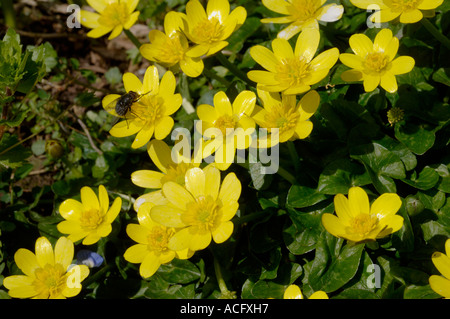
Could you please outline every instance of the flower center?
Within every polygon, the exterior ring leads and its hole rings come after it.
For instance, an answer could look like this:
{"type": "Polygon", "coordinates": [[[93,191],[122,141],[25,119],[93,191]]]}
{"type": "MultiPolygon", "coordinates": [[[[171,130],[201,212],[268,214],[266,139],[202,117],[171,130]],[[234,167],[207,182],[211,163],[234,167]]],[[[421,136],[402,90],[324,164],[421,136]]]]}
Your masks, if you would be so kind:
{"type": "Polygon", "coordinates": [[[183,48],[180,39],[180,35],[177,31],[175,34],[168,37],[164,44],[158,47],[159,50],[158,55],[154,57],[159,61],[167,64],[171,66],[183,60],[186,52],[188,48],[183,48]]]}
{"type": "Polygon", "coordinates": [[[164,107],[164,100],[160,96],[154,95],[145,95],[138,103],[133,104],[131,113],[140,119],[150,124],[156,124],[164,115],[165,108],[164,107]]]}
{"type": "Polygon", "coordinates": [[[192,165],[194,164],[181,162],[181,163],[169,166],[165,175],[161,179],[161,184],[163,184],[169,181],[172,181],[177,183],[182,186],[186,185],[185,184],[185,174],[187,170],[195,166],[192,165]]]}
{"type": "Polygon", "coordinates": [[[385,69],[389,62],[389,57],[382,52],[375,52],[367,54],[363,63],[366,72],[369,73],[379,73],[383,71],[385,69]]]}
{"type": "Polygon", "coordinates": [[[167,228],[163,226],[153,226],[150,233],[147,237],[149,250],[163,251],[167,250],[168,243],[171,238],[175,233],[175,231],[171,228],[167,228]]]}
{"type": "Polygon", "coordinates": [[[294,19],[298,21],[304,22],[311,18],[315,18],[317,14],[316,13],[319,8],[320,8],[320,1],[316,0],[293,0],[290,8],[289,11],[294,19]]]}
{"type": "Polygon", "coordinates": [[[305,77],[309,75],[310,70],[309,65],[304,57],[300,56],[301,57],[296,57],[289,59],[284,59],[281,64],[277,66],[277,71],[276,78],[281,82],[289,84],[289,86],[299,85],[305,77]]]}
{"type": "Polygon", "coordinates": [[[104,10],[101,14],[100,18],[98,20],[99,23],[106,26],[113,27],[120,25],[124,25],[128,21],[129,17],[128,9],[125,3],[118,2],[110,3],[104,10]]]}
{"type": "Polygon", "coordinates": [[[201,44],[210,44],[215,42],[220,41],[223,33],[223,27],[220,22],[220,20],[216,17],[210,17],[209,19],[205,19],[197,24],[193,29],[192,36],[197,40],[194,42],[201,44]]]}
{"type": "MultiPolygon", "coordinates": [[[[236,125],[236,120],[234,116],[226,115],[222,115],[214,121],[214,126],[219,129],[220,129],[223,135],[226,136],[227,134],[227,129],[227,128],[232,129],[234,129],[236,125]]],[[[228,133],[232,133],[232,131],[229,131],[228,133]]]]}
{"type": "Polygon", "coordinates": [[[93,209],[83,210],[82,215],[80,221],[82,228],[91,229],[96,229],[103,221],[103,217],[102,210],[93,209]]]}
{"type": "Polygon", "coordinates": [[[219,220],[221,213],[220,207],[216,201],[210,196],[199,196],[195,202],[188,203],[186,213],[182,217],[184,224],[192,226],[197,226],[201,229],[206,231],[211,230],[214,226],[219,220]]]}
{"type": "Polygon", "coordinates": [[[52,297],[59,295],[66,285],[67,280],[66,276],[66,272],[63,268],[61,264],[52,265],[47,264],[42,268],[37,268],[35,271],[35,276],[36,278],[33,284],[35,286],[36,290],[40,292],[40,294],[48,294],[52,297]]]}
{"type": "Polygon", "coordinates": [[[417,7],[424,1],[422,0],[385,0],[384,2],[387,6],[391,8],[392,11],[397,11],[405,12],[417,9],[417,7]]]}
{"type": "Polygon", "coordinates": [[[378,222],[378,217],[367,214],[360,214],[352,219],[350,223],[350,225],[347,230],[348,233],[357,234],[363,237],[372,231],[377,226],[378,222]]]}
{"type": "Polygon", "coordinates": [[[281,135],[284,132],[294,128],[297,124],[300,114],[296,112],[295,107],[291,107],[287,105],[283,104],[279,104],[272,106],[271,112],[266,114],[265,119],[269,130],[273,128],[278,128],[281,135]]]}

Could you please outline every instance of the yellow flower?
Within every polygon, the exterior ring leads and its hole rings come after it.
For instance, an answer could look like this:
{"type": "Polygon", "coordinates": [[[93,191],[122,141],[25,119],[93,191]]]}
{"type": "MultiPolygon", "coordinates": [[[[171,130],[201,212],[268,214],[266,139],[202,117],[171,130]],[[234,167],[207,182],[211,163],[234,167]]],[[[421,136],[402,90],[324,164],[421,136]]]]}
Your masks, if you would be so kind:
{"type": "MultiPolygon", "coordinates": [[[[134,91],[140,95],[140,99],[136,102],[132,104],[131,109],[127,112],[125,120],[118,123],[111,128],[110,135],[117,137],[123,137],[137,134],[132,144],[132,148],[138,148],[144,146],[153,136],[159,140],[164,139],[170,132],[174,124],[174,120],[170,116],[180,108],[182,102],[182,98],[180,94],[174,94],[176,86],[176,79],[171,71],[167,71],[162,78],[160,84],[158,70],[154,65],[147,68],[144,76],[143,83],[133,73],[126,73],[122,76],[126,92],[134,91]]],[[[117,94],[111,94],[104,97],[102,104],[105,109],[111,114],[118,116],[116,112],[108,109],[110,104],[121,96],[117,94]]]]}
{"type": "Polygon", "coordinates": [[[445,243],[445,253],[437,252],[433,253],[432,257],[432,261],[435,266],[442,275],[443,276],[434,275],[430,276],[429,281],[431,288],[437,293],[441,295],[446,298],[450,298],[450,239],[447,239],[445,243]]]}
{"type": "Polygon", "coordinates": [[[87,36],[94,38],[98,38],[110,32],[111,33],[108,39],[112,39],[120,35],[125,28],[127,30],[135,24],[139,16],[140,12],[138,11],[133,12],[138,4],[139,0],[87,0],[88,4],[99,13],[84,10],[80,10],[80,23],[84,26],[93,29],[87,33],[87,36]]]}
{"type": "Polygon", "coordinates": [[[374,241],[378,238],[383,238],[399,230],[403,224],[403,217],[396,215],[402,204],[400,197],[396,194],[392,193],[385,193],[378,197],[370,206],[367,193],[361,187],[353,187],[349,189],[348,200],[342,193],[335,196],[334,201],[335,209],[337,216],[326,213],[322,215],[322,223],[326,230],[333,235],[340,238],[344,238],[352,242],[358,243],[368,241],[374,241]]]}
{"type": "Polygon", "coordinates": [[[81,202],[73,199],[69,199],[62,202],[59,208],[60,215],[65,219],[57,225],[57,229],[64,234],[69,234],[68,238],[74,242],[83,239],[83,245],[90,245],[96,243],[100,238],[108,236],[112,229],[111,225],[117,216],[121,209],[122,201],[118,196],[114,201],[111,207],[109,207],[109,199],[108,194],[104,186],[100,184],[98,192],[98,197],[92,189],[86,186],[81,189],[81,202]]]}
{"type": "Polygon", "coordinates": [[[369,17],[372,22],[381,23],[387,22],[395,19],[399,17],[400,23],[414,23],[420,21],[424,16],[429,17],[434,15],[434,13],[430,14],[425,10],[431,10],[435,9],[443,3],[443,0],[350,0],[354,6],[364,9],[377,9],[377,11],[369,17]]]}
{"type": "Polygon", "coordinates": [[[414,66],[415,62],[413,58],[408,56],[402,56],[394,59],[397,53],[399,45],[399,41],[397,37],[393,37],[391,29],[382,29],[376,36],[373,43],[365,34],[355,34],[351,36],[349,40],[350,46],[355,54],[343,53],[339,56],[340,62],[353,69],[345,71],[340,75],[342,79],[349,82],[356,81],[363,81],[364,88],[366,92],[371,92],[379,85],[384,89],[391,93],[396,92],[398,87],[395,75],[407,73],[411,71],[414,66]]]}
{"type": "MultiPolygon", "coordinates": [[[[194,167],[198,167],[201,163],[196,163],[188,158],[181,155],[169,147],[164,141],[157,140],[153,140],[146,145],[148,153],[153,162],[160,171],[160,172],[152,170],[137,170],[131,174],[131,180],[136,185],[144,188],[155,189],[160,189],[164,183],[171,181],[175,182],[183,186],[185,182],[185,174],[187,170],[194,167]]],[[[134,205],[135,210],[138,211],[139,206],[144,202],[151,202],[152,193],[147,193],[137,198],[134,205]]]]}
{"type": "Polygon", "coordinates": [[[298,33],[303,29],[308,28],[319,28],[318,21],[327,22],[333,22],[339,20],[342,16],[344,9],[342,5],[331,4],[325,5],[326,0],[262,0],[263,5],[273,11],[285,15],[284,17],[266,18],[261,20],[262,23],[291,23],[288,27],[279,32],[277,36],[279,38],[289,39],[298,33]]]}
{"type": "Polygon", "coordinates": [[[297,40],[294,52],[288,41],[284,39],[278,38],[272,41],[272,46],[273,52],[267,48],[260,45],[255,46],[250,49],[250,54],[254,60],[268,71],[254,70],[248,72],[248,76],[250,80],[257,82],[260,89],[270,92],[282,92],[285,94],[300,94],[309,90],[311,86],[324,78],[337,60],[339,55],[339,51],[336,47],[323,52],[313,59],[319,45],[320,37],[320,32],[316,29],[307,28],[302,31],[297,40]]]}
{"type": "Polygon", "coordinates": [[[212,239],[217,243],[222,243],[230,237],[234,228],[231,218],[235,215],[238,208],[238,201],[241,191],[241,184],[234,173],[229,173],[221,184],[220,172],[217,168],[210,166],[203,170],[199,168],[192,168],[186,172],[185,183],[184,187],[174,182],[168,182],[163,185],[162,191],[169,204],[165,205],[156,205],[151,210],[151,219],[167,227],[181,228],[169,241],[168,248],[177,251],[188,248],[192,251],[204,249],[209,245],[212,239]]]}
{"type": "Polygon", "coordinates": [[[197,114],[200,120],[197,124],[197,129],[208,139],[203,145],[202,157],[205,158],[215,151],[215,166],[221,170],[226,170],[233,162],[236,149],[247,149],[251,144],[255,126],[255,122],[250,116],[253,111],[256,101],[256,95],[250,91],[244,90],[237,96],[232,104],[226,94],[222,91],[215,94],[214,99],[214,106],[204,104],[197,106],[197,114]]]}
{"type": "Polygon", "coordinates": [[[244,23],[247,15],[246,11],[241,5],[230,12],[230,5],[228,0],[209,0],[206,7],[206,11],[198,0],[190,0],[186,5],[186,27],[184,31],[187,37],[196,45],[185,54],[191,57],[199,57],[203,55],[209,56],[214,54],[221,50],[228,45],[227,38],[244,23]]]}
{"type": "Polygon", "coordinates": [[[76,296],[81,290],[81,282],[89,275],[89,268],[85,265],[71,265],[74,254],[74,245],[72,241],[64,237],[60,237],[56,243],[54,249],[46,237],[41,237],[36,240],[35,247],[35,254],[27,249],[21,248],[15,253],[14,258],[17,266],[25,275],[15,275],[7,277],[3,280],[3,284],[9,291],[9,295],[14,298],[55,299],[63,299],[76,296]]]}
{"type": "MultiPolygon", "coordinates": [[[[304,299],[304,297],[300,289],[297,285],[293,284],[289,286],[288,287],[284,293],[283,299],[304,299]]],[[[327,295],[324,291],[316,291],[307,299],[329,299],[327,295]]]]}
{"type": "Polygon", "coordinates": [[[164,23],[165,34],[159,30],[151,30],[149,34],[150,44],[144,44],[140,47],[140,51],[143,57],[151,61],[154,61],[166,67],[172,67],[178,65],[185,74],[191,77],[197,77],[202,73],[204,66],[203,61],[199,58],[192,58],[186,55],[186,53],[189,49],[189,44],[187,39],[182,32],[183,22],[181,15],[177,12],[171,11],[165,16],[164,23]]]}
{"type": "Polygon", "coordinates": [[[296,95],[287,95],[276,93],[271,93],[257,89],[258,95],[262,102],[264,107],[256,106],[252,116],[253,118],[260,127],[266,129],[270,134],[274,128],[278,128],[278,139],[274,138],[272,132],[271,136],[267,135],[267,141],[272,141],[272,143],[267,143],[267,147],[271,147],[273,143],[279,142],[282,143],[294,139],[304,139],[312,132],[313,124],[309,119],[318,108],[320,101],[320,95],[314,90],[310,91],[304,95],[297,104],[296,95]]]}
{"type": "Polygon", "coordinates": [[[157,191],[155,195],[152,203],[147,202],[140,205],[139,210],[137,215],[139,224],[129,224],[126,229],[127,235],[137,243],[126,250],[124,254],[124,258],[131,263],[141,263],[139,270],[142,277],[147,278],[151,276],[157,271],[161,264],[167,263],[171,261],[175,258],[184,259],[190,258],[194,253],[186,249],[178,251],[171,250],[168,246],[169,241],[173,237],[177,230],[174,228],[165,226],[154,222],[150,216],[150,211],[153,206],[166,204],[169,202],[162,196],[161,191],[157,191]]]}

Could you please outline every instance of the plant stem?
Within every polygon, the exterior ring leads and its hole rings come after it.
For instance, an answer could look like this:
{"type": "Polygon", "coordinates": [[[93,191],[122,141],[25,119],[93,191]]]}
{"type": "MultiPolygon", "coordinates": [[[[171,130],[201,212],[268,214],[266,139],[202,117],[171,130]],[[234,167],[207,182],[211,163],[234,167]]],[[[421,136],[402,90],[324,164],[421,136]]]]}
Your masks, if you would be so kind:
{"type": "Polygon", "coordinates": [[[296,178],[290,173],[280,166],[278,169],[277,173],[286,180],[292,184],[295,184],[296,182],[296,178]]]}
{"type": "Polygon", "coordinates": [[[233,224],[236,226],[242,224],[247,223],[251,221],[259,218],[263,216],[267,216],[268,213],[265,211],[261,211],[257,212],[242,216],[243,217],[239,217],[233,220],[233,224]]]}
{"type": "Polygon", "coordinates": [[[224,86],[228,87],[232,84],[224,78],[221,77],[217,75],[217,74],[210,70],[206,68],[204,68],[203,73],[206,76],[211,79],[214,79],[223,84],[224,86]]]}
{"type": "Polygon", "coordinates": [[[424,18],[421,21],[422,25],[439,41],[450,50],[450,40],[445,36],[441,33],[439,31],[428,19],[424,18]]]}
{"type": "Polygon", "coordinates": [[[291,159],[293,162],[295,170],[296,175],[299,175],[300,171],[300,159],[295,147],[293,141],[287,141],[287,145],[290,155],[291,159]]]}
{"type": "Polygon", "coordinates": [[[7,26],[14,29],[16,28],[16,17],[15,12],[13,6],[12,0],[1,0],[2,4],[3,13],[5,21],[6,26],[7,26]]]}
{"type": "Polygon", "coordinates": [[[230,293],[223,278],[221,270],[220,265],[217,258],[214,255],[214,266],[216,277],[219,286],[220,292],[221,290],[222,295],[230,293]]]}
{"type": "Polygon", "coordinates": [[[138,49],[140,48],[141,44],[139,40],[135,37],[133,33],[129,30],[124,29],[123,32],[124,30],[124,32],[127,36],[133,43],[138,49]]]}
{"type": "Polygon", "coordinates": [[[233,64],[229,61],[227,57],[225,57],[221,52],[217,52],[219,53],[216,53],[216,57],[223,66],[225,67],[232,73],[239,78],[244,81],[249,85],[255,87],[256,87],[256,83],[255,83],[249,79],[245,73],[240,70],[233,64]]]}

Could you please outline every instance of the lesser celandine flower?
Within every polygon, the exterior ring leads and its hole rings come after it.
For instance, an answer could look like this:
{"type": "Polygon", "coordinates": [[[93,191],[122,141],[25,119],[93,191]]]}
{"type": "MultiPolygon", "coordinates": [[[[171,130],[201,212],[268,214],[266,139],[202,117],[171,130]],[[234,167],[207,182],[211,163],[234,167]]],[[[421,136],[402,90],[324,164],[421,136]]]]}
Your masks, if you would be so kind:
{"type": "Polygon", "coordinates": [[[395,75],[403,74],[411,71],[414,66],[415,62],[413,58],[408,56],[402,56],[395,58],[399,47],[399,42],[398,38],[393,36],[392,31],[388,29],[382,29],[376,36],[373,43],[365,34],[355,34],[350,37],[349,42],[351,49],[356,54],[343,53],[339,56],[340,62],[353,69],[345,71],[341,74],[341,78],[345,81],[351,82],[356,81],[363,81],[364,88],[366,92],[371,92],[379,85],[388,92],[392,93],[397,91],[398,87],[395,75]]]}
{"type": "MultiPolygon", "coordinates": [[[[126,115],[126,119],[113,126],[110,131],[111,135],[117,137],[123,137],[137,134],[132,144],[132,148],[138,148],[144,146],[153,136],[159,140],[163,140],[171,131],[175,121],[170,116],[180,108],[182,102],[182,98],[180,94],[174,94],[176,87],[176,79],[171,71],[167,71],[163,76],[160,83],[158,69],[154,66],[147,67],[142,84],[137,76],[131,73],[126,73],[122,76],[126,92],[134,91],[140,95],[140,99],[132,105],[126,115]]],[[[111,94],[104,97],[102,104],[105,109],[111,114],[118,116],[114,109],[109,108],[110,104],[121,96],[117,94],[111,94]]]]}
{"type": "Polygon", "coordinates": [[[111,33],[108,39],[112,39],[118,36],[122,33],[123,29],[127,30],[137,22],[140,12],[135,10],[139,0],[87,0],[88,3],[97,13],[84,10],[80,10],[80,22],[82,25],[92,29],[91,31],[87,33],[87,36],[94,38],[98,38],[110,32],[111,33]]]}
{"type": "Polygon", "coordinates": [[[199,58],[192,58],[186,55],[186,53],[189,49],[189,44],[187,39],[183,33],[182,34],[183,23],[181,14],[173,11],[167,13],[164,20],[164,27],[165,33],[159,30],[151,30],[149,34],[150,44],[144,44],[140,47],[140,51],[143,57],[151,61],[154,61],[166,67],[172,67],[178,65],[185,74],[191,77],[197,77],[202,73],[204,66],[203,61],[199,58]]]}
{"type": "Polygon", "coordinates": [[[267,147],[271,147],[272,143],[281,142],[282,143],[289,140],[306,138],[312,131],[313,125],[309,118],[314,114],[318,107],[320,102],[320,97],[316,90],[310,91],[303,96],[297,104],[296,95],[286,95],[273,92],[272,93],[265,91],[257,90],[258,95],[262,102],[263,108],[256,104],[252,117],[261,128],[265,128],[270,134],[274,128],[278,128],[278,139],[274,138],[272,134],[267,136],[267,141],[273,141],[267,143],[267,147]]]}
{"type": "Polygon", "coordinates": [[[140,205],[137,216],[140,224],[129,224],[126,229],[127,235],[137,243],[126,250],[124,254],[124,258],[131,263],[140,263],[139,273],[142,277],[147,278],[153,275],[162,264],[170,262],[175,258],[184,259],[190,258],[193,252],[186,249],[177,251],[170,249],[168,245],[171,238],[175,235],[177,230],[171,227],[167,227],[153,221],[150,215],[151,208],[155,205],[162,205],[169,202],[162,196],[157,199],[153,203],[147,202],[140,205]]]}
{"type": "Polygon", "coordinates": [[[432,261],[435,266],[442,276],[434,275],[430,276],[429,280],[430,286],[435,292],[446,298],[450,298],[450,239],[447,239],[445,243],[445,253],[437,252],[433,253],[432,257],[432,261]]]}
{"type": "Polygon", "coordinates": [[[202,147],[202,155],[204,159],[215,152],[215,166],[221,170],[226,170],[233,162],[236,149],[246,149],[252,144],[252,137],[255,127],[255,121],[250,117],[256,102],[256,96],[252,91],[243,90],[235,99],[231,104],[225,92],[219,92],[214,95],[214,106],[204,104],[197,106],[197,113],[200,120],[197,124],[202,127],[198,128],[207,140],[202,147]]]}
{"type": "Polygon", "coordinates": [[[96,243],[100,238],[108,236],[112,230],[111,224],[114,221],[121,209],[122,201],[120,197],[116,198],[110,208],[109,205],[109,198],[106,188],[100,184],[98,191],[98,197],[91,188],[86,186],[81,189],[81,202],[74,199],[68,199],[61,203],[59,210],[60,214],[65,220],[61,222],[57,225],[57,229],[64,234],[69,234],[68,238],[74,242],[83,239],[83,245],[90,245],[96,243]]]}
{"type": "Polygon", "coordinates": [[[220,170],[209,165],[206,169],[192,168],[186,172],[185,183],[184,187],[174,182],[166,182],[161,189],[165,197],[170,202],[166,205],[156,205],[151,210],[151,219],[167,227],[180,228],[169,241],[168,248],[177,251],[188,248],[192,251],[204,249],[209,245],[212,239],[217,243],[222,243],[230,237],[234,228],[231,218],[236,214],[238,207],[238,201],[241,191],[241,184],[234,173],[228,173],[221,184],[220,170]]]}
{"type": "Polygon", "coordinates": [[[435,9],[443,3],[443,0],[350,0],[353,5],[366,10],[369,9],[377,9],[377,11],[369,17],[372,22],[381,23],[387,22],[399,18],[400,23],[414,23],[420,21],[424,16],[429,17],[434,15],[434,11],[431,16],[427,10],[431,10],[435,9]]]}
{"type": "Polygon", "coordinates": [[[89,275],[89,268],[85,265],[74,265],[70,268],[74,255],[74,245],[72,241],[64,237],[60,237],[57,241],[54,250],[48,239],[44,237],[41,237],[36,240],[34,253],[27,249],[21,248],[15,253],[14,258],[17,266],[25,275],[15,275],[7,277],[3,280],[3,284],[8,290],[10,296],[14,298],[55,299],[63,299],[76,296],[81,290],[81,282],[89,275]]]}
{"type": "Polygon", "coordinates": [[[327,0],[262,0],[263,5],[273,11],[285,15],[284,17],[266,18],[261,20],[262,23],[289,23],[289,26],[278,33],[277,37],[280,38],[289,39],[305,28],[319,28],[318,21],[325,22],[333,22],[339,20],[342,16],[344,9],[342,5],[332,4],[324,5],[327,0]]]}
{"type": "Polygon", "coordinates": [[[311,28],[307,28],[302,31],[297,40],[294,51],[287,40],[279,38],[272,41],[272,52],[267,48],[260,45],[255,46],[250,49],[250,54],[254,60],[268,71],[254,70],[248,72],[249,79],[257,83],[260,89],[271,92],[282,92],[285,94],[300,94],[309,90],[312,85],[322,80],[337,61],[339,54],[339,50],[334,48],[324,51],[314,58],[314,56],[318,48],[320,39],[320,34],[319,30],[311,28]]]}
{"type": "MultiPolygon", "coordinates": [[[[304,299],[304,297],[298,285],[293,284],[289,286],[288,287],[284,293],[283,299],[304,299]]],[[[316,291],[307,299],[329,299],[327,295],[324,291],[316,291]]]]}
{"type": "Polygon", "coordinates": [[[357,243],[369,241],[375,241],[376,239],[385,237],[399,230],[403,224],[403,217],[396,215],[402,204],[400,197],[396,194],[392,193],[384,193],[379,197],[370,205],[367,193],[361,187],[353,187],[349,189],[348,199],[342,194],[335,195],[334,202],[335,210],[337,216],[327,213],[322,215],[322,224],[328,232],[337,237],[346,239],[349,241],[357,243]]]}
{"type": "Polygon", "coordinates": [[[247,15],[246,11],[241,5],[230,12],[230,5],[228,0],[209,0],[206,6],[206,11],[198,0],[190,0],[186,5],[186,17],[185,15],[186,25],[184,31],[186,36],[196,45],[186,53],[192,57],[209,56],[214,54],[221,50],[228,45],[227,40],[231,34],[244,23],[247,15]]]}
{"type": "MultiPolygon", "coordinates": [[[[140,170],[134,171],[131,175],[131,179],[134,184],[143,188],[156,189],[160,189],[165,182],[172,181],[184,186],[185,180],[185,174],[188,169],[199,166],[200,162],[196,163],[189,158],[184,156],[175,150],[170,148],[164,141],[156,140],[151,140],[147,146],[147,150],[150,157],[153,162],[160,171],[148,170],[140,170]]],[[[135,202],[135,208],[136,212],[140,204],[147,201],[151,201],[152,193],[147,193],[137,198],[135,202]]]]}

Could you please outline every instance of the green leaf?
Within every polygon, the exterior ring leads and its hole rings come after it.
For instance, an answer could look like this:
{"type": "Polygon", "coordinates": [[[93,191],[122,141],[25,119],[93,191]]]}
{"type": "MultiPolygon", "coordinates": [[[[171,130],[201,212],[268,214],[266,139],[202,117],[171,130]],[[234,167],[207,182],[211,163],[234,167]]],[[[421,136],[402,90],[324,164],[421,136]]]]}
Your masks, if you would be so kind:
{"type": "Polygon", "coordinates": [[[403,124],[397,123],[395,126],[395,137],[412,151],[416,154],[421,155],[423,154],[433,146],[435,141],[435,134],[431,131],[427,130],[420,126],[413,124],[409,123],[403,124]]]}
{"type": "Polygon", "coordinates": [[[327,196],[319,192],[315,189],[309,187],[297,185],[292,185],[288,193],[287,201],[287,205],[293,208],[302,208],[314,205],[328,198],[327,196]]]}
{"type": "Polygon", "coordinates": [[[404,293],[404,298],[407,299],[414,299],[418,300],[425,299],[441,299],[442,297],[431,289],[430,285],[420,286],[414,285],[410,285],[405,288],[404,293]]]}
{"type": "Polygon", "coordinates": [[[310,284],[316,289],[314,290],[322,290],[328,293],[336,291],[350,281],[356,273],[358,269],[362,253],[364,249],[364,244],[352,245],[347,244],[343,247],[338,256],[333,259],[331,263],[317,281],[310,284]]]}
{"type": "Polygon", "coordinates": [[[448,75],[450,72],[450,68],[439,68],[438,70],[433,73],[432,78],[435,81],[443,84],[447,86],[450,86],[450,76],[448,75]]]}
{"type": "Polygon", "coordinates": [[[24,147],[20,144],[18,144],[18,138],[14,135],[10,135],[9,133],[5,133],[0,141],[0,170],[6,168],[14,168],[22,166],[25,161],[32,155],[32,152],[28,149],[24,147]],[[12,148],[5,152],[9,148],[17,144],[18,145],[12,148]]]}
{"type": "Polygon", "coordinates": [[[261,24],[260,18],[256,17],[249,17],[245,20],[244,24],[230,36],[227,41],[229,43],[226,49],[231,51],[231,52],[235,53],[239,52],[242,48],[247,38],[251,36],[255,32],[257,31],[261,24]]]}
{"type": "Polygon", "coordinates": [[[158,274],[162,277],[161,278],[170,283],[174,283],[185,284],[190,283],[201,278],[201,273],[199,269],[191,262],[187,260],[173,259],[171,263],[161,265],[158,270],[158,274]]]}
{"type": "Polygon", "coordinates": [[[408,179],[402,179],[403,182],[418,189],[423,190],[427,190],[433,188],[438,182],[440,178],[438,173],[432,168],[428,166],[427,166],[423,168],[423,169],[419,174],[419,176],[415,176],[417,175],[415,171],[414,171],[408,179]]]}
{"type": "Polygon", "coordinates": [[[327,165],[323,170],[319,178],[317,191],[321,193],[331,195],[333,195],[341,193],[346,194],[349,188],[356,186],[363,186],[371,183],[370,177],[364,168],[364,167],[346,158],[342,158],[334,161],[327,165]]]}

